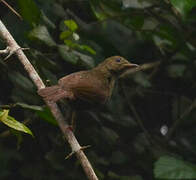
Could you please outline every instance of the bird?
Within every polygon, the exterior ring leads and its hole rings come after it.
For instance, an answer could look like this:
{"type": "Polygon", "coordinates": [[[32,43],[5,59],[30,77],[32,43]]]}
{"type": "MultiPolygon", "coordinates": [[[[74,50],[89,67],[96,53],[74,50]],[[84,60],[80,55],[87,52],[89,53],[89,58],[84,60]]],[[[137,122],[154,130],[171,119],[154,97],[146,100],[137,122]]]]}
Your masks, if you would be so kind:
{"type": "Polygon", "coordinates": [[[80,71],[78,72],[72,73],[63,77],[58,80],[58,84],[38,90],[38,94],[46,100],[48,101],[57,102],[60,100],[65,99],[76,107],[86,107],[86,104],[88,104],[87,107],[93,107],[97,105],[105,104],[110,98],[116,81],[121,74],[128,70],[133,68],[137,68],[139,65],[130,62],[124,58],[120,56],[113,56],[107,58],[102,62],[95,67],[89,70],[80,71]]]}

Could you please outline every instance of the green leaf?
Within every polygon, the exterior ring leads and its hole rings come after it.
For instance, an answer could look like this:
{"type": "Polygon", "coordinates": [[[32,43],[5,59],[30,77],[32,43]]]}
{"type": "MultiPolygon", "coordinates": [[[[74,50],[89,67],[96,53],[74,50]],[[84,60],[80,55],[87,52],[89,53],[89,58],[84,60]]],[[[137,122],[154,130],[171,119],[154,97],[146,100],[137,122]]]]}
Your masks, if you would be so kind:
{"type": "Polygon", "coordinates": [[[86,45],[82,45],[75,43],[71,40],[64,40],[64,43],[68,46],[72,48],[75,48],[83,50],[88,52],[94,55],[96,54],[96,51],[91,48],[90,46],[86,45]]]}
{"type": "Polygon", "coordinates": [[[188,162],[178,159],[175,158],[170,156],[162,156],[159,160],[155,162],[154,167],[154,172],[155,178],[159,178],[164,179],[162,178],[173,179],[196,179],[196,166],[188,162]]]}
{"type": "Polygon", "coordinates": [[[102,21],[108,18],[108,17],[100,7],[99,8],[100,4],[99,3],[101,2],[93,0],[91,1],[90,2],[90,3],[92,11],[98,20],[102,21]]]}
{"type": "Polygon", "coordinates": [[[23,19],[25,19],[29,24],[33,26],[38,25],[40,18],[41,13],[39,9],[34,1],[35,0],[18,0],[18,4],[20,11],[21,16],[22,14],[23,19]]]}
{"type": "Polygon", "coordinates": [[[159,29],[155,34],[154,32],[153,39],[156,45],[157,46],[161,49],[159,50],[164,50],[171,51],[173,49],[177,48],[178,44],[182,43],[181,40],[181,34],[179,35],[177,30],[173,27],[168,25],[161,25],[160,24],[159,29]]]}
{"type": "Polygon", "coordinates": [[[60,45],[59,47],[58,45],[58,51],[60,55],[65,61],[70,63],[74,65],[76,65],[78,63],[79,57],[72,53],[74,52],[68,50],[70,49],[68,47],[64,45],[60,45]]]}
{"type": "Polygon", "coordinates": [[[94,55],[96,54],[96,51],[92,49],[92,48],[87,45],[79,45],[78,47],[82,50],[86,51],[94,55]]]}
{"type": "MultiPolygon", "coordinates": [[[[138,16],[140,15],[136,16],[132,18],[126,18],[124,22],[125,24],[133,28],[137,29],[141,29],[144,24],[144,17],[142,16],[138,16]]],[[[146,19],[145,20],[146,22],[146,19]]]]}
{"type": "Polygon", "coordinates": [[[77,30],[78,29],[78,25],[74,22],[76,21],[70,20],[65,20],[64,23],[69,29],[70,30],[73,32],[77,30]]]}
{"type": "Polygon", "coordinates": [[[72,36],[73,32],[69,31],[65,31],[61,33],[60,36],[61,41],[62,40],[66,39],[71,36],[72,36]]]}
{"type": "Polygon", "coordinates": [[[38,116],[45,120],[47,122],[53,125],[57,125],[56,119],[54,118],[50,110],[48,109],[50,108],[45,107],[47,108],[45,108],[41,111],[37,111],[38,116]]]}
{"type": "Polygon", "coordinates": [[[16,105],[21,107],[27,109],[38,111],[42,111],[44,109],[40,106],[32,105],[30,105],[23,103],[16,103],[16,105]]]}
{"type": "Polygon", "coordinates": [[[79,46],[71,40],[64,40],[64,43],[68,46],[72,48],[79,46]]]}
{"type": "Polygon", "coordinates": [[[9,110],[3,110],[0,114],[0,121],[2,122],[9,127],[19,131],[21,131],[25,133],[29,134],[33,136],[33,134],[30,129],[23,124],[16,120],[12,117],[7,114],[9,114],[9,110]]]}
{"type": "Polygon", "coordinates": [[[183,76],[186,69],[186,66],[183,64],[172,64],[174,65],[170,65],[167,70],[170,77],[174,78],[178,78],[183,76]]]}
{"type": "Polygon", "coordinates": [[[93,68],[95,64],[94,65],[94,61],[92,57],[81,53],[77,51],[73,50],[70,50],[69,47],[68,47],[64,45],[59,45],[58,47],[58,51],[60,55],[65,61],[70,63],[74,65],[78,65],[79,66],[87,68],[85,69],[93,68]]]}
{"type": "Polygon", "coordinates": [[[31,31],[28,36],[31,40],[39,41],[39,42],[44,44],[50,47],[55,46],[56,44],[49,33],[47,28],[45,27],[47,26],[40,26],[42,25],[38,26],[31,31]]]}
{"type": "Polygon", "coordinates": [[[149,7],[153,4],[147,1],[135,0],[122,0],[123,6],[125,8],[136,8],[141,9],[149,7]]]}
{"type": "Polygon", "coordinates": [[[196,1],[194,0],[171,0],[172,5],[173,5],[182,16],[186,16],[191,10],[192,8],[196,6],[196,1]]]}

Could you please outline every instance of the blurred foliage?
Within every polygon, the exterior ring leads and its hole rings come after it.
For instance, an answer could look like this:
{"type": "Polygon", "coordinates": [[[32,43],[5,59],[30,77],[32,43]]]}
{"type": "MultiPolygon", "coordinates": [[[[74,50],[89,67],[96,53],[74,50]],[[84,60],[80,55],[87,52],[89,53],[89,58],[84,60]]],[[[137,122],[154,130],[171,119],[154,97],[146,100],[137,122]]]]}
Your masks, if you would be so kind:
{"type": "Polygon", "coordinates": [[[60,35],[60,39],[64,40],[64,43],[70,48],[75,48],[86,51],[94,55],[97,53],[92,49],[92,48],[87,45],[81,45],[77,43],[73,42],[76,41],[78,41],[80,39],[79,35],[75,32],[78,28],[78,25],[74,22],[76,21],[70,20],[65,20],[64,23],[68,29],[69,30],[63,31],[60,35]]]}
{"type": "MultiPolygon", "coordinates": [[[[3,4],[0,4],[0,17],[21,47],[30,47],[25,52],[31,62],[47,85],[55,84],[60,77],[73,72],[91,68],[108,57],[114,55],[120,55],[137,64],[160,63],[135,74],[128,75],[117,83],[111,100],[103,108],[77,112],[75,133],[81,145],[89,145],[93,146],[85,151],[100,179],[117,180],[169,179],[184,179],[189,178],[196,179],[195,169],[196,163],[195,119],[196,115],[195,107],[196,77],[196,38],[196,0],[190,0],[65,0],[20,0],[16,1],[11,0],[7,2],[23,16],[23,22],[3,4]]],[[[7,111],[2,109],[9,109],[9,119],[6,113],[7,119],[17,120],[26,124],[34,134],[35,138],[15,130],[9,128],[1,123],[0,130],[0,179],[48,180],[61,179],[77,180],[87,179],[75,156],[65,161],[65,156],[71,152],[49,110],[45,108],[42,100],[37,94],[35,85],[31,81],[17,58],[13,56],[6,60],[1,55],[0,60],[1,81],[0,96],[0,113],[7,111]]],[[[66,116],[66,105],[60,104],[62,110],[66,116]]],[[[0,48],[5,48],[6,44],[1,41],[0,48]]]]}
{"type": "Polygon", "coordinates": [[[177,159],[173,157],[165,156],[163,156],[156,162],[154,171],[157,178],[174,179],[195,179],[196,175],[196,166],[192,164],[182,160],[177,159]]]}

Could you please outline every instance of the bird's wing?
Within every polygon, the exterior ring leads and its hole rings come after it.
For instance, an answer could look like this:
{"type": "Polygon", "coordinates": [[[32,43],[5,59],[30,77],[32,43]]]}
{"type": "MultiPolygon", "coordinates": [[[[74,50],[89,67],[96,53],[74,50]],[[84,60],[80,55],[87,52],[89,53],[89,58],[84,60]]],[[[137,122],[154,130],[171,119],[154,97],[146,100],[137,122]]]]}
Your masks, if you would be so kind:
{"type": "Polygon", "coordinates": [[[105,84],[98,76],[88,72],[89,71],[83,71],[79,72],[73,73],[60,79],[59,81],[59,85],[60,85],[62,89],[71,91],[76,99],[78,98],[85,101],[90,102],[104,103],[106,101],[108,90],[107,92],[107,88],[105,84]]]}
{"type": "Polygon", "coordinates": [[[89,88],[87,87],[81,86],[79,87],[80,86],[73,88],[74,97],[77,98],[78,98],[84,101],[98,103],[104,103],[106,101],[106,97],[104,93],[98,89],[90,87],[89,88]]]}

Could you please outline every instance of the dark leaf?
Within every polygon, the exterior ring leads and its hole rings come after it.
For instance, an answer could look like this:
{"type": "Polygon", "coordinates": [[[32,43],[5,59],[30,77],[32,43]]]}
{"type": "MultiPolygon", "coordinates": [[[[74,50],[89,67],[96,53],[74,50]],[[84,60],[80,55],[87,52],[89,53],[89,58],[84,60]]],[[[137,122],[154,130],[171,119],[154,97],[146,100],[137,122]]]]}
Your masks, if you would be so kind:
{"type": "Polygon", "coordinates": [[[159,178],[164,179],[164,178],[169,179],[195,179],[196,177],[196,165],[190,163],[170,156],[162,156],[159,160],[155,162],[154,172],[155,178],[159,178]]]}
{"type": "Polygon", "coordinates": [[[18,4],[20,9],[20,13],[25,20],[32,26],[38,25],[40,18],[40,16],[41,14],[39,9],[34,1],[35,0],[18,0],[18,4]]]}

